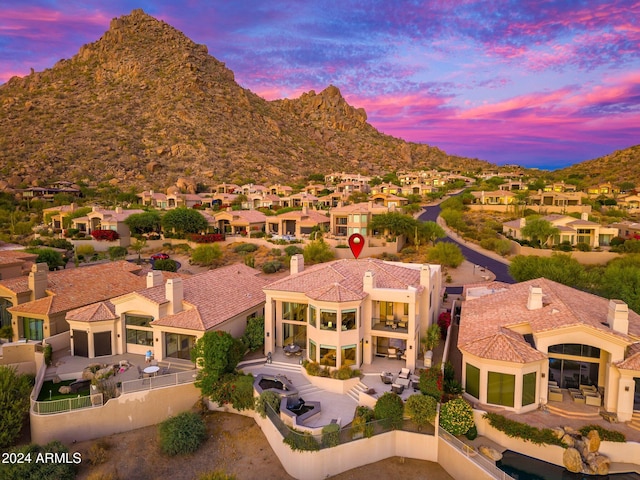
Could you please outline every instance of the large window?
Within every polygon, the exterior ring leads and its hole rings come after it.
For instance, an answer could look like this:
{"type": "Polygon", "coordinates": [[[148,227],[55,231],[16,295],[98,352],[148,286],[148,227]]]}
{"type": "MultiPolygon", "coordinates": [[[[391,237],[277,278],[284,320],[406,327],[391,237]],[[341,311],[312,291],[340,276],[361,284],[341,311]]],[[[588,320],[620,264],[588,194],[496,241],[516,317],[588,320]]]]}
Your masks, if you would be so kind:
{"type": "Polygon", "coordinates": [[[283,330],[283,346],[293,344],[298,345],[302,349],[306,348],[307,336],[307,325],[291,324],[286,323],[282,324],[283,330]]]}
{"type": "Polygon", "coordinates": [[[522,400],[522,406],[529,405],[535,403],[536,399],[536,372],[532,372],[527,374],[523,375],[522,400]]]}
{"type": "Polygon", "coordinates": [[[148,316],[125,314],[126,335],[127,343],[148,346],[153,346],[153,333],[151,329],[150,322],[153,321],[153,317],[148,316]]]}
{"type": "Polygon", "coordinates": [[[350,310],[343,310],[341,313],[342,320],[341,321],[341,327],[343,331],[356,329],[356,312],[355,308],[350,310]]]}
{"type": "Polygon", "coordinates": [[[306,322],[307,304],[294,303],[290,302],[282,302],[282,318],[285,320],[306,322]]]}
{"type": "Polygon", "coordinates": [[[472,365],[467,363],[466,366],[465,392],[477,399],[479,399],[480,393],[479,394],[480,382],[480,370],[476,367],[472,365]]]}
{"type": "Polygon", "coordinates": [[[342,355],[341,356],[341,366],[350,366],[356,364],[356,345],[348,345],[341,348],[342,355]]]}
{"type": "Polygon", "coordinates": [[[515,375],[507,374],[496,372],[488,372],[488,383],[487,402],[490,404],[512,407],[514,406],[515,383],[515,375]]]}
{"type": "Polygon", "coordinates": [[[380,311],[380,319],[385,320],[389,317],[393,317],[394,313],[393,308],[393,302],[387,302],[381,301],[380,303],[379,301],[380,311]]]}
{"type": "Polygon", "coordinates": [[[195,336],[170,333],[165,333],[165,357],[176,358],[190,360],[191,358],[191,351],[195,344],[195,336]]]}
{"type": "Polygon", "coordinates": [[[326,330],[337,330],[337,312],[328,310],[320,310],[320,328],[326,330]]]}
{"type": "Polygon", "coordinates": [[[551,353],[576,356],[594,358],[600,358],[600,349],[589,345],[575,344],[560,344],[549,346],[548,352],[551,353]]]}
{"type": "Polygon", "coordinates": [[[331,366],[336,367],[336,346],[330,346],[324,345],[320,344],[320,364],[326,366],[331,366]]]}
{"type": "Polygon", "coordinates": [[[313,340],[309,340],[309,354],[308,352],[309,357],[308,357],[310,361],[315,362],[317,361],[317,345],[313,340]]]}
{"type": "Polygon", "coordinates": [[[316,327],[316,323],[317,321],[316,317],[317,313],[317,309],[313,306],[309,306],[309,324],[314,327],[316,327]]]}
{"type": "Polygon", "coordinates": [[[44,320],[25,317],[22,318],[23,324],[23,334],[26,339],[33,340],[43,340],[43,332],[44,320]]]}
{"type": "Polygon", "coordinates": [[[11,321],[12,317],[11,313],[6,310],[14,305],[12,303],[8,298],[0,298],[0,328],[7,325],[11,325],[11,321]]]}

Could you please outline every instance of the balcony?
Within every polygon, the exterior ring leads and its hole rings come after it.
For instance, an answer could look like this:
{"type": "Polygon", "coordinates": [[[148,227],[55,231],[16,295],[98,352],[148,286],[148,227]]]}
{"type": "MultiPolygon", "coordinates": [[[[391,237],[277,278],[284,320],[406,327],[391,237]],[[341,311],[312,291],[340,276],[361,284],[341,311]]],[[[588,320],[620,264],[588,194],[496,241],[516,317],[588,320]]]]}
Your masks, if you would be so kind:
{"type": "Polygon", "coordinates": [[[376,318],[372,318],[372,330],[377,331],[393,333],[399,333],[408,334],[408,326],[409,322],[405,319],[376,318]]]}

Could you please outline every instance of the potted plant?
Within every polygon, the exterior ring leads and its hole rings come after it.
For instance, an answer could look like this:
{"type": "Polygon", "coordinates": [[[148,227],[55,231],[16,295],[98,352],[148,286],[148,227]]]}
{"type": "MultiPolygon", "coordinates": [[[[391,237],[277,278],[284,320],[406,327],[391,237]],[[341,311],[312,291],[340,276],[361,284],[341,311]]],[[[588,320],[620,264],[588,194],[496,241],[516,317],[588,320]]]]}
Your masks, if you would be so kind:
{"type": "Polygon", "coordinates": [[[421,339],[421,344],[423,345],[425,353],[427,351],[431,351],[438,347],[441,339],[441,332],[440,327],[436,324],[432,324],[427,330],[425,335],[421,339]]]}

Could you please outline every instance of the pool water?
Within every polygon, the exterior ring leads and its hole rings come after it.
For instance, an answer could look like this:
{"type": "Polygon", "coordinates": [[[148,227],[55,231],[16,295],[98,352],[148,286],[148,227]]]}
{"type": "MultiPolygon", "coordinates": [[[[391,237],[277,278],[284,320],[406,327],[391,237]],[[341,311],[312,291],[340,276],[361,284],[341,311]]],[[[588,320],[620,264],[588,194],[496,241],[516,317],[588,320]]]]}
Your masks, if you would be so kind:
{"type": "Polygon", "coordinates": [[[571,473],[562,467],[508,450],[503,453],[503,457],[501,461],[495,462],[497,467],[515,479],[520,480],[640,480],[640,475],[636,473],[619,473],[602,476],[598,475],[590,475],[571,473]]]}

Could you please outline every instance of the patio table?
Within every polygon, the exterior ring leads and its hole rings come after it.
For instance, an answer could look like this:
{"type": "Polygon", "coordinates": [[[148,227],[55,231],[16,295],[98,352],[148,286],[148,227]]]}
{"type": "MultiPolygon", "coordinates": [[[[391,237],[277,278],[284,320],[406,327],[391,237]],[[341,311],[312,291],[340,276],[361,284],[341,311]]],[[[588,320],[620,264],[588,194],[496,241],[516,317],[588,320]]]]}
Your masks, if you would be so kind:
{"type": "Polygon", "coordinates": [[[158,366],[150,366],[143,369],[143,372],[147,374],[154,375],[160,370],[160,367],[158,366]]]}

